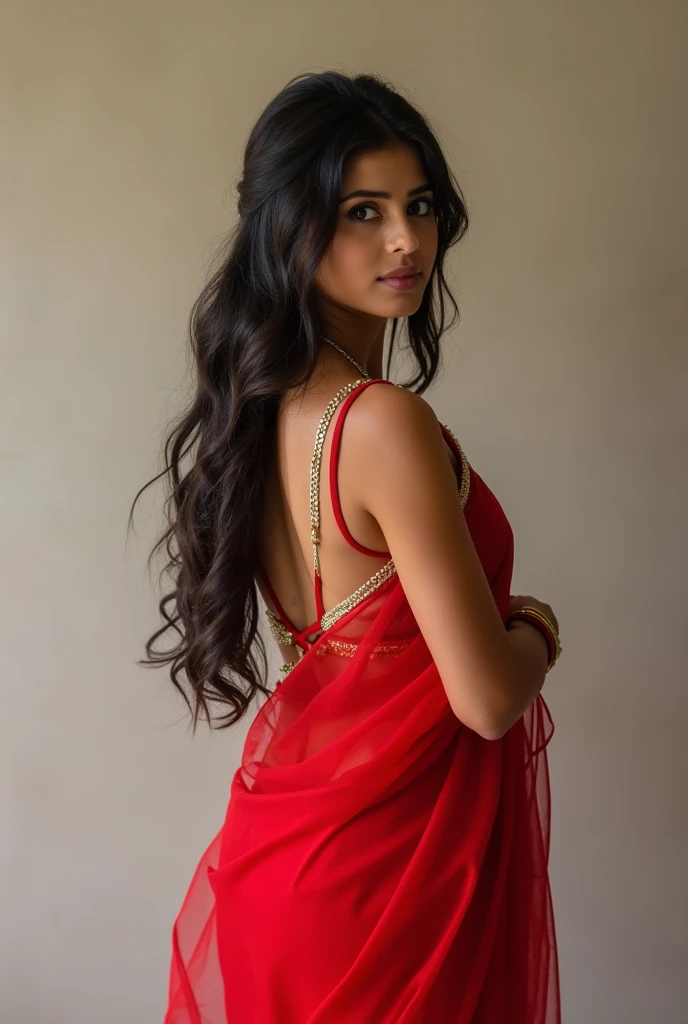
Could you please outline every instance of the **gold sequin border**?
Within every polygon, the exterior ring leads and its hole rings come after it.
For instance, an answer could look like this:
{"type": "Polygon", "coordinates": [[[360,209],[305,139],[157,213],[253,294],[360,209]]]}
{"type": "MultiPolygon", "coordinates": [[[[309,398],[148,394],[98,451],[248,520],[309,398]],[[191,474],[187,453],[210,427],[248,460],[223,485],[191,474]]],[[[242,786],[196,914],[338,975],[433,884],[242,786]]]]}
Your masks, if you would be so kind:
{"type": "MultiPolygon", "coordinates": [[[[355,655],[359,648],[359,644],[354,642],[342,640],[337,638],[326,638],[315,647],[315,656],[332,655],[351,658],[355,655]]],[[[402,641],[382,641],[373,648],[369,656],[374,659],[394,657],[406,650],[414,640],[413,638],[402,641]]],[[[284,662],[280,668],[281,673],[286,674],[297,666],[298,662],[284,662]]]]}
{"type": "Polygon", "coordinates": [[[470,465],[464,452],[462,447],[452,429],[446,424],[441,424],[445,429],[452,439],[457,447],[460,454],[461,468],[461,472],[460,489],[459,494],[462,507],[466,505],[470,491],[471,476],[470,465]]]}

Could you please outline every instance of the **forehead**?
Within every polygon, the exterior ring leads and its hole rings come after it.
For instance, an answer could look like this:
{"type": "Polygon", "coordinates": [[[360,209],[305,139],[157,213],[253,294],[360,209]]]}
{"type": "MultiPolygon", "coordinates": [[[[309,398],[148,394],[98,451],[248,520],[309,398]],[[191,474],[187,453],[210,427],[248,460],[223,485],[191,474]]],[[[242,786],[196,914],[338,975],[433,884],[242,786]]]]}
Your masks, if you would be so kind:
{"type": "Polygon", "coordinates": [[[415,149],[411,146],[402,143],[387,148],[356,155],[344,169],[342,177],[342,189],[348,191],[361,187],[367,187],[373,190],[384,190],[393,191],[395,187],[402,189],[422,184],[426,177],[423,165],[415,149]]]}

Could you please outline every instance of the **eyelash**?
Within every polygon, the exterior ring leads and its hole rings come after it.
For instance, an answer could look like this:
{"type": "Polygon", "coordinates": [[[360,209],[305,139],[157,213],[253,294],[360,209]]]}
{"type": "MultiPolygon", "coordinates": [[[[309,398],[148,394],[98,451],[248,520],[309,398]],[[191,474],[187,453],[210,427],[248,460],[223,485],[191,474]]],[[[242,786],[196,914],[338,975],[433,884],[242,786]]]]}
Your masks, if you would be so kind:
{"type": "MultiPolygon", "coordinates": [[[[375,208],[372,203],[365,203],[363,204],[358,204],[348,211],[347,218],[348,218],[355,222],[365,223],[374,219],[359,218],[351,215],[356,211],[370,208],[373,209],[375,208]]],[[[428,197],[420,197],[412,201],[416,203],[424,202],[428,204],[430,208],[428,213],[419,216],[425,217],[429,216],[435,208],[435,204],[434,200],[428,197]]]]}

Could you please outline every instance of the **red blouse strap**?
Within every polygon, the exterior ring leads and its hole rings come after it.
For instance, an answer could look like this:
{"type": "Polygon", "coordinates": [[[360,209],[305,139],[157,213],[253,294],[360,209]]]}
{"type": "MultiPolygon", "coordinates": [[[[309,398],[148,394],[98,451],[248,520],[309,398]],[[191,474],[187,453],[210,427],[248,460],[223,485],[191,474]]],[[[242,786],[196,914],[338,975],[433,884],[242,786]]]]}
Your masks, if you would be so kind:
{"type": "Polygon", "coordinates": [[[352,391],[345,399],[340,413],[335,424],[330,454],[329,473],[330,494],[335,518],[342,534],[349,544],[360,552],[374,556],[389,556],[390,551],[378,551],[369,548],[358,542],[351,534],[345,521],[341,506],[338,483],[338,467],[342,432],[345,418],[351,406],[357,397],[369,386],[376,383],[382,383],[395,386],[393,382],[382,378],[375,378],[363,382],[361,386],[352,391]]]}
{"type": "MultiPolygon", "coordinates": [[[[331,399],[320,420],[316,433],[315,447],[311,465],[310,486],[311,535],[313,548],[314,589],[317,614],[320,619],[325,613],[322,591],[322,583],[318,549],[320,541],[320,473],[324,441],[328,427],[337,408],[342,402],[350,403],[355,395],[377,380],[365,378],[351,382],[340,389],[331,399]]],[[[343,519],[340,511],[338,521],[341,530],[343,519]]],[[[336,438],[341,434],[341,426],[339,428],[336,438]]],[[[338,427],[342,417],[340,416],[337,422],[338,427]]],[[[344,414],[349,404],[345,404],[344,414]]],[[[357,543],[351,538],[352,543],[357,543]]]]}

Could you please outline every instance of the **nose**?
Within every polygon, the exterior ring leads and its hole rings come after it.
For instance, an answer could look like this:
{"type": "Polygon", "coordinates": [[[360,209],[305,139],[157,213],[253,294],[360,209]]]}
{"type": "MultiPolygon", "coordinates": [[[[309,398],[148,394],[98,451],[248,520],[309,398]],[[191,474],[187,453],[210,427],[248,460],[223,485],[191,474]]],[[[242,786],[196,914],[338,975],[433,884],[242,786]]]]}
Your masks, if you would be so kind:
{"type": "Polygon", "coordinates": [[[419,243],[418,238],[409,219],[403,215],[393,220],[390,224],[386,242],[387,251],[391,253],[402,251],[409,253],[414,252],[418,247],[419,243]]]}

